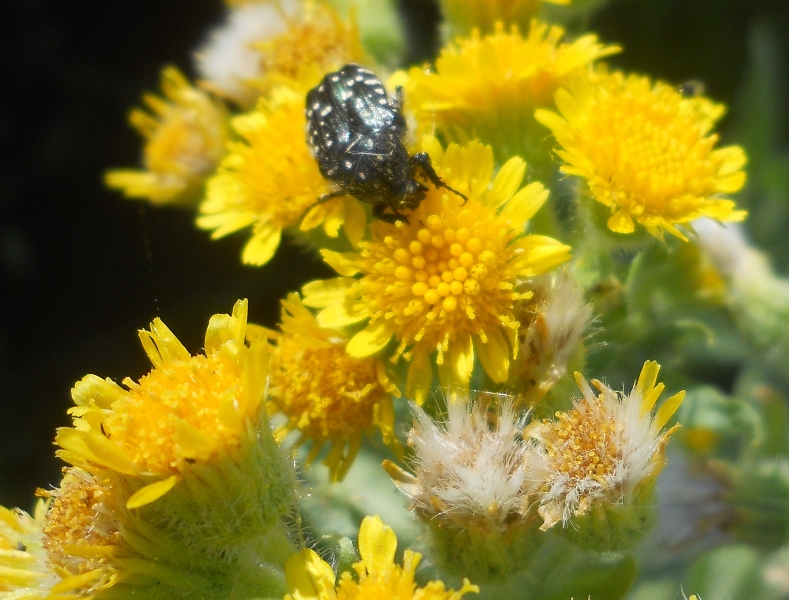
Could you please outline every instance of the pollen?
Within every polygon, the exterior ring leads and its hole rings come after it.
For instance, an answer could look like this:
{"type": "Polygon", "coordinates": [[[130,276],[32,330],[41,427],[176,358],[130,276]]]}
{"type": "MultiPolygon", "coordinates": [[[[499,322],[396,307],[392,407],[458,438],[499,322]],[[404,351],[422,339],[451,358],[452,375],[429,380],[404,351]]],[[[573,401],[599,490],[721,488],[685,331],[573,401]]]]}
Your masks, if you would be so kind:
{"type": "Polygon", "coordinates": [[[629,76],[616,72],[611,74],[599,74],[593,81],[579,82],[574,88],[558,90],[555,98],[562,116],[542,110],[536,112],[537,119],[552,130],[562,149],[557,152],[564,161],[563,172],[584,177],[593,197],[612,211],[607,227],[618,233],[632,233],[637,221],[659,239],[666,231],[685,241],[685,236],[676,226],[705,216],[721,221],[740,221],[746,215],[724,196],[738,191],[745,183],[745,173],[741,169],[747,160],[742,148],[734,146],[714,149],[719,137],[709,131],[724,112],[724,107],[701,97],[685,97],[673,87],[661,82],[652,83],[647,77],[629,76]]]}

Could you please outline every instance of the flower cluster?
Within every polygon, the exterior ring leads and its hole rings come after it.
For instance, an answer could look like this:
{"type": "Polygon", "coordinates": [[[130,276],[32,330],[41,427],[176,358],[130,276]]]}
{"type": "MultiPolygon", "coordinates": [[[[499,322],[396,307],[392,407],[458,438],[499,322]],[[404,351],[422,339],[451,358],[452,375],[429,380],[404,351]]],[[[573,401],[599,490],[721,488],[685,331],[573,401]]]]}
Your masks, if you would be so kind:
{"type": "MultiPolygon", "coordinates": [[[[197,226],[215,239],[245,231],[241,262],[265,269],[289,237],[336,275],[303,283],[283,299],[277,328],[248,323],[248,301],[210,319],[202,352],[192,355],[160,318],[138,334],[153,370],[120,383],[87,374],[72,389],[71,426],[57,429],[57,455],[69,465],[59,486],[44,492],[34,515],[0,509],[0,598],[167,598],[323,600],[456,600],[478,591],[488,597],[625,597],[612,581],[631,581],[635,570],[631,549],[657,521],[656,481],[667,462],[666,450],[685,391],[660,402],[657,357],[666,365],[669,388],[688,387],[686,451],[713,455],[715,444],[747,420],[703,385],[701,358],[686,358],[693,332],[708,332],[708,354],[718,324],[729,319],[748,342],[787,357],[789,345],[780,325],[789,310],[787,287],[735,228],[723,235],[709,223],[742,221],[746,215],[730,197],[744,187],[746,155],[739,146],[719,146],[714,128],[725,108],[693,89],[619,71],[602,62],[622,48],[549,22],[541,0],[440,1],[451,36],[431,63],[391,73],[372,32],[384,18],[366,5],[345,15],[324,0],[227,0],[225,22],[211,32],[195,56],[199,80],[194,84],[172,66],[162,72],[162,96],[146,95],[129,119],[145,138],[141,169],[108,171],[106,184],[129,197],[194,209],[197,226]],[[424,545],[430,567],[457,588],[416,576],[422,555],[409,549],[396,562],[397,534],[369,511],[380,514],[424,545]],[[715,274],[720,302],[714,308],[703,293],[699,264],[715,274]],[[629,394],[582,375],[589,370],[627,381],[637,376],[629,394]],[[360,522],[357,549],[343,536],[360,522]],[[317,551],[337,554],[331,565],[317,551]]],[[[730,530],[765,540],[767,508],[753,501],[753,485],[789,498],[783,469],[748,455],[758,468],[698,461],[718,474],[738,522],[730,530]]],[[[752,439],[770,438],[770,460],[782,442],[765,424],[752,439]]],[[[768,391],[734,385],[767,406],[768,391]]],[[[748,383],[762,373],[749,365],[748,383]]],[[[292,257],[294,272],[307,259],[292,257]]]]}

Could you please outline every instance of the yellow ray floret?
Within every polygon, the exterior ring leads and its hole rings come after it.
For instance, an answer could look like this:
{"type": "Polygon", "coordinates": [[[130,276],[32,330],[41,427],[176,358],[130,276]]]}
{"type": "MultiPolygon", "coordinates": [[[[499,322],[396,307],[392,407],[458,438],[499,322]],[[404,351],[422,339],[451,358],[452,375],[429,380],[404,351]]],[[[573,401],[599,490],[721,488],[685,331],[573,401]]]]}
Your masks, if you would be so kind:
{"type": "Polygon", "coordinates": [[[725,108],[701,96],[686,97],[673,87],[661,82],[651,82],[649,78],[615,72],[599,74],[591,80],[579,81],[556,92],[556,103],[560,114],[538,109],[535,116],[543,124],[551,129],[562,149],[557,152],[564,162],[563,172],[584,178],[593,197],[612,211],[607,227],[618,233],[633,233],[636,221],[660,239],[665,231],[684,240],[685,236],[675,227],[705,216],[721,221],[740,221],[746,216],[725,196],[739,190],[745,182],[745,153],[738,145],[714,149],[718,136],[710,131],[723,114],[725,108]]]}
{"type": "Polygon", "coordinates": [[[272,258],[280,242],[283,229],[299,226],[304,231],[321,225],[328,236],[337,237],[340,226],[344,225],[346,234],[353,243],[363,236],[366,220],[364,209],[350,197],[339,198],[315,206],[317,198],[329,191],[329,184],[322,176],[305,140],[304,93],[283,86],[273,91],[270,99],[262,100],[257,110],[233,119],[233,127],[245,141],[231,144],[230,153],[222,162],[218,173],[208,181],[206,198],[200,207],[199,227],[213,231],[212,238],[217,239],[251,226],[253,235],[243,250],[242,261],[249,264],[263,265],[272,258]]]}
{"type": "Polygon", "coordinates": [[[323,250],[324,259],[344,277],[309,284],[304,287],[305,305],[321,309],[317,318],[322,327],[340,327],[366,322],[364,329],[353,336],[346,347],[350,356],[369,357],[384,349],[393,337],[398,344],[392,360],[402,356],[411,361],[406,394],[421,401],[430,387],[432,376],[429,355],[436,350],[440,378],[447,387],[467,387],[476,354],[493,381],[505,382],[519,324],[513,316],[513,305],[525,295],[515,291],[516,280],[551,270],[569,259],[569,247],[545,236],[525,235],[526,224],[547,198],[548,192],[537,182],[519,190],[526,164],[517,157],[507,162],[493,179],[493,157],[491,149],[475,141],[464,147],[451,144],[445,152],[434,137],[424,138],[421,149],[430,153],[436,169],[447,184],[469,196],[467,203],[448,189],[430,189],[420,206],[408,215],[408,220],[395,223],[374,222],[371,239],[360,244],[360,252],[342,254],[323,250]]]}
{"type": "Polygon", "coordinates": [[[587,34],[571,42],[563,43],[564,31],[560,26],[534,22],[525,38],[515,26],[507,30],[499,23],[493,33],[483,36],[476,30],[467,38],[460,38],[442,50],[433,69],[412,68],[403,82],[407,93],[407,110],[413,111],[423,131],[435,129],[456,142],[477,137],[487,144],[517,136],[524,138],[539,127],[533,120],[534,108],[552,106],[554,91],[573,77],[585,73],[588,65],[599,58],[619,52],[619,47],[602,45],[594,34],[587,34]]]}
{"type": "Polygon", "coordinates": [[[107,187],[120,190],[129,198],[144,198],[155,204],[191,204],[198,198],[205,179],[216,167],[224,153],[228,137],[227,115],[223,105],[205,92],[192,86],[175,67],[166,67],[162,73],[162,98],[148,93],[142,98],[147,110],[135,109],[130,113],[130,122],[145,138],[142,170],[118,169],[106,172],[107,187]]]}
{"type": "Polygon", "coordinates": [[[465,579],[460,590],[447,589],[442,581],[430,581],[423,587],[418,587],[414,579],[416,569],[421,559],[421,555],[408,549],[403,553],[403,567],[394,562],[397,540],[393,530],[376,517],[365,517],[360,527],[358,544],[361,560],[353,565],[356,577],[349,572],[342,572],[337,582],[332,568],[312,550],[305,549],[290,558],[286,564],[286,576],[290,594],[285,595],[285,600],[460,600],[466,593],[479,593],[479,588],[465,579]]]}
{"type": "Polygon", "coordinates": [[[620,394],[597,380],[591,381],[600,394],[595,393],[580,373],[576,373],[576,379],[583,394],[582,398],[574,401],[572,410],[565,412],[556,412],[556,420],[534,421],[524,431],[524,438],[531,438],[534,444],[527,458],[536,482],[535,488],[540,504],[538,511],[544,522],[541,529],[546,530],[556,524],[584,514],[596,503],[620,504],[632,502],[637,492],[650,490],[665,464],[665,446],[669,437],[678,426],[665,430],[666,425],[685,397],[685,391],[674,394],[655,411],[654,407],[666,385],[656,383],[660,366],[655,361],[646,361],[631,394],[620,394]]]}
{"type": "Polygon", "coordinates": [[[298,294],[291,294],[283,302],[281,333],[275,336],[276,344],[272,350],[269,412],[280,412],[288,418],[285,431],[299,431],[301,435],[298,443],[313,441],[309,460],[314,458],[327,442],[331,447],[325,462],[329,467],[331,480],[341,480],[352,464],[361,444],[364,434],[379,428],[385,442],[399,449],[394,431],[394,414],[391,395],[399,396],[400,392],[388,377],[384,364],[377,357],[355,358],[346,353],[347,336],[337,330],[320,327],[312,314],[302,303],[298,294]]]}
{"type": "Polygon", "coordinates": [[[140,339],[155,369],[136,382],[127,377],[123,383],[126,389],[109,380],[89,374],[73,388],[72,395],[77,406],[69,410],[74,419],[74,427],[58,429],[56,442],[62,449],[58,454],[67,461],[77,465],[106,467],[122,474],[140,478],[147,484],[129,498],[127,506],[134,508],[153,502],[174,487],[182,478],[182,467],[195,462],[209,462],[225,450],[231,453],[241,450],[250,440],[250,428],[257,425],[262,405],[267,367],[267,350],[264,341],[245,346],[247,301],[238,301],[231,315],[216,315],[210,320],[205,337],[205,354],[192,356],[160,319],[153,320],[150,331],[141,330],[140,339]]]}

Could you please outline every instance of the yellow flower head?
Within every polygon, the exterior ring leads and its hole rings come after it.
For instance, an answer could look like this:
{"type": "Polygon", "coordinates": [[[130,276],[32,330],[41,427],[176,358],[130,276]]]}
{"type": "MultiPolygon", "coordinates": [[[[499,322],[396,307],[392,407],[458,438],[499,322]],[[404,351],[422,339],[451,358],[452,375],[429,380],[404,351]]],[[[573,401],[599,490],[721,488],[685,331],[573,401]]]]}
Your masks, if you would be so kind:
{"type": "Polygon", "coordinates": [[[492,32],[499,22],[507,25],[516,25],[527,28],[531,20],[539,11],[543,2],[551,4],[569,4],[571,0],[441,0],[442,15],[457,33],[467,33],[476,28],[484,32],[492,32]]]}
{"type": "Polygon", "coordinates": [[[309,460],[313,459],[327,442],[331,447],[325,462],[329,467],[332,480],[342,479],[352,464],[360,446],[363,435],[379,427],[385,442],[398,448],[394,430],[394,416],[391,395],[400,396],[397,387],[388,379],[385,367],[379,359],[373,357],[355,358],[346,353],[347,337],[340,331],[320,327],[295,293],[283,300],[282,333],[276,337],[276,345],[272,351],[269,412],[282,412],[289,420],[283,428],[287,431],[298,430],[301,434],[298,444],[311,439],[313,444],[309,460]]]}
{"type": "Polygon", "coordinates": [[[633,233],[635,220],[660,239],[666,231],[682,239],[687,239],[675,226],[705,216],[721,221],[740,221],[747,213],[735,209],[734,202],[722,197],[740,190],[745,181],[745,173],[741,170],[747,159],[741,147],[735,146],[713,149],[719,136],[709,133],[725,108],[701,96],[686,97],[673,87],[661,82],[652,83],[649,78],[615,72],[610,74],[602,73],[589,80],[575,82],[569,89],[559,89],[555,99],[561,115],[545,110],[537,110],[535,117],[553,132],[562,149],[557,152],[565,163],[561,171],[585,178],[594,198],[612,211],[607,227],[618,233],[633,233]]]}
{"type": "Polygon", "coordinates": [[[224,107],[205,92],[190,85],[187,79],[175,67],[166,67],[162,73],[163,98],[147,93],[142,99],[149,112],[141,109],[132,109],[129,122],[144,136],[143,170],[117,169],[106,172],[107,187],[120,190],[129,198],[144,198],[155,204],[191,204],[198,198],[205,179],[216,167],[224,153],[228,137],[227,116],[224,107]]]}
{"type": "Polygon", "coordinates": [[[524,437],[533,440],[532,452],[526,460],[536,483],[535,488],[539,501],[538,511],[544,522],[540,529],[546,530],[561,521],[565,523],[575,516],[582,516],[597,502],[619,504],[631,502],[636,492],[653,484],[664,465],[664,450],[669,437],[678,425],[664,432],[664,427],[682,402],[686,392],[682,391],[667,399],[653,415],[657,400],[666,386],[662,383],[656,384],[660,367],[655,361],[646,361],[631,394],[624,396],[595,379],[591,382],[601,394],[596,394],[580,374],[575,376],[583,395],[568,412],[557,412],[555,421],[532,422],[524,431],[524,437]]]}
{"type": "MultiPolygon", "coordinates": [[[[619,52],[619,47],[600,45],[595,35],[588,34],[568,43],[561,43],[565,31],[560,26],[534,22],[527,37],[523,37],[515,25],[508,30],[499,23],[492,34],[482,36],[476,30],[467,38],[459,38],[442,50],[433,70],[412,67],[404,83],[407,94],[407,109],[413,112],[423,132],[435,130],[454,142],[477,138],[494,146],[497,158],[502,159],[529,151],[529,146],[542,141],[545,135],[533,117],[535,108],[553,105],[553,93],[571,77],[585,73],[588,65],[597,59],[619,52]]],[[[526,156],[530,163],[536,159],[526,156]]]]}
{"type": "Polygon", "coordinates": [[[366,223],[366,211],[352,198],[344,196],[315,206],[316,199],[329,191],[329,183],[323,178],[305,140],[304,94],[284,86],[273,91],[270,99],[261,100],[257,110],[233,119],[232,126],[245,141],[230,144],[230,154],[223,160],[218,173],[208,181],[206,198],[200,207],[201,216],[197,219],[198,227],[213,230],[212,237],[216,239],[247,227],[252,226],[252,237],[245,247],[242,257],[243,262],[262,266],[272,258],[280,242],[283,229],[294,227],[301,222],[300,230],[310,230],[322,224],[327,236],[336,237],[340,226],[344,224],[346,234],[353,243],[362,237],[366,223]]]}
{"type": "Polygon", "coordinates": [[[468,592],[479,593],[479,588],[465,579],[460,590],[447,590],[442,581],[430,581],[423,587],[418,587],[414,580],[415,571],[421,559],[421,555],[408,549],[404,553],[402,566],[393,563],[398,542],[392,529],[383,523],[378,516],[364,518],[360,528],[358,545],[361,560],[353,565],[357,577],[348,572],[343,572],[336,583],[333,569],[312,550],[305,549],[291,557],[286,564],[286,576],[290,594],[285,595],[284,600],[459,600],[468,592]]]}
{"type": "Polygon", "coordinates": [[[125,389],[110,380],[88,375],[73,388],[72,395],[77,406],[68,411],[74,416],[74,428],[59,428],[55,442],[62,448],[58,453],[61,458],[78,466],[96,465],[151,482],[130,497],[126,505],[131,508],[148,504],[165,494],[179,482],[190,464],[209,462],[220,454],[240,452],[257,438],[254,430],[259,420],[266,377],[267,352],[265,342],[245,346],[247,301],[238,301],[231,315],[214,315],[208,325],[205,341],[205,355],[192,356],[160,319],[153,320],[150,331],[140,330],[140,339],[155,368],[136,383],[127,377],[123,382],[125,389]]]}
{"type": "Polygon", "coordinates": [[[383,349],[394,336],[398,344],[393,360],[402,355],[410,362],[406,394],[421,403],[430,387],[432,378],[429,354],[437,350],[440,380],[449,388],[467,386],[476,353],[489,376],[496,382],[505,382],[519,324],[513,316],[513,305],[525,296],[515,290],[516,280],[548,271],[568,259],[570,248],[548,237],[524,234],[526,223],[545,201],[549,193],[538,182],[518,190],[525,172],[525,163],[517,156],[506,163],[493,180],[493,155],[491,149],[475,141],[464,147],[451,144],[445,152],[435,138],[424,138],[421,150],[429,152],[437,171],[447,184],[469,196],[467,203],[450,190],[431,188],[422,202],[405,220],[390,224],[378,221],[371,226],[372,238],[360,244],[361,252],[342,254],[323,250],[324,259],[344,277],[305,285],[305,304],[322,309],[316,318],[323,327],[339,327],[367,321],[366,327],[351,338],[346,349],[351,356],[368,357],[383,349]]]}
{"type": "Polygon", "coordinates": [[[117,583],[119,574],[113,561],[120,544],[119,524],[114,517],[113,492],[95,476],[81,469],[68,468],[59,490],[39,493],[51,497],[49,502],[42,501],[37,505],[34,519],[21,510],[11,511],[0,506],[0,598],[23,598],[31,600],[89,598],[117,583]]]}

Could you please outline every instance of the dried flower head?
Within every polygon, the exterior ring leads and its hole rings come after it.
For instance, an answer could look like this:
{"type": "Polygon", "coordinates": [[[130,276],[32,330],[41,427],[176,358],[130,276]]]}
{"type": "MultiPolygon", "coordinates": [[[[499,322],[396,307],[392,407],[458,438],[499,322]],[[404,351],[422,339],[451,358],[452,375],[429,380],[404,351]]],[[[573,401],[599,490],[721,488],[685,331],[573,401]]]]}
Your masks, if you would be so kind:
{"type": "Polygon", "coordinates": [[[476,402],[457,402],[448,404],[446,422],[437,424],[418,406],[414,405],[415,421],[409,436],[409,444],[413,449],[413,475],[386,461],[385,466],[400,490],[412,500],[414,508],[426,519],[444,521],[465,529],[472,528],[482,531],[504,531],[514,524],[518,524],[527,509],[528,475],[524,463],[526,448],[520,437],[521,425],[515,411],[513,398],[502,396],[495,407],[491,407],[487,399],[479,397],[476,402]]]}
{"type": "Polygon", "coordinates": [[[630,395],[620,394],[597,380],[591,381],[600,393],[596,395],[583,377],[576,373],[576,378],[583,395],[568,412],[557,412],[556,420],[534,421],[523,432],[524,438],[531,438],[532,444],[528,459],[539,503],[538,511],[544,522],[541,529],[546,530],[560,522],[567,524],[571,519],[584,515],[597,503],[610,504],[629,504],[638,491],[652,490],[655,480],[664,465],[664,449],[669,437],[676,427],[664,431],[665,426],[684,398],[684,390],[670,397],[653,413],[654,406],[665,387],[662,383],[656,384],[659,366],[655,361],[647,361],[630,395]]]}
{"type": "Polygon", "coordinates": [[[209,39],[196,54],[196,64],[206,86],[246,108],[252,107],[260,95],[267,93],[273,85],[299,81],[306,76],[314,84],[325,72],[333,70],[346,63],[363,61],[364,55],[355,21],[345,22],[327,2],[320,0],[268,0],[240,4],[229,11],[225,23],[213,31],[209,39]]]}

